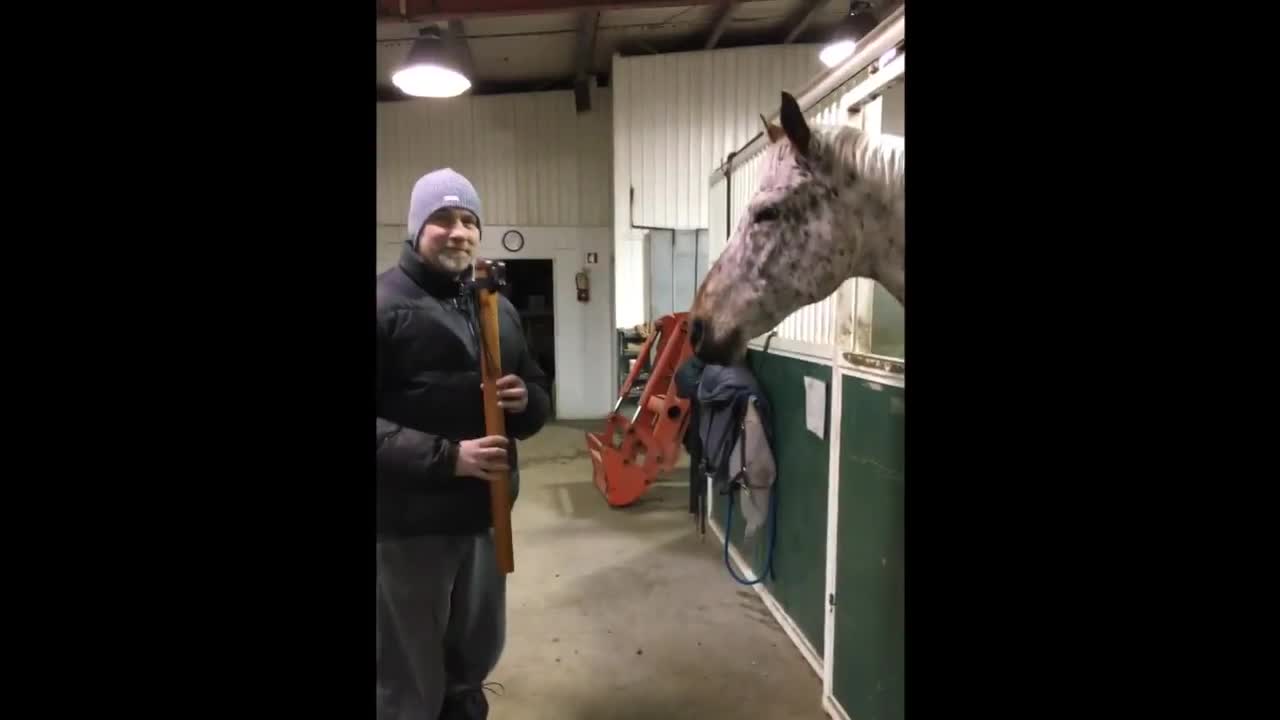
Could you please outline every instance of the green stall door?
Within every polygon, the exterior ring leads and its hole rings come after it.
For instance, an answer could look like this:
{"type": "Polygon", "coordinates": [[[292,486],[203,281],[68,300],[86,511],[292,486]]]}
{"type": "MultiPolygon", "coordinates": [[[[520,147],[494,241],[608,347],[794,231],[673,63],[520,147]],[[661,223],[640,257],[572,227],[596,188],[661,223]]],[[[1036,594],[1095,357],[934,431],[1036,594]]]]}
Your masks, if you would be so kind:
{"type": "MultiPolygon", "coordinates": [[[[774,414],[775,454],[778,470],[775,488],[778,494],[776,543],[773,554],[774,579],[765,580],[767,587],[819,655],[823,655],[828,469],[828,429],[824,428],[822,439],[810,432],[805,425],[805,377],[816,378],[829,385],[832,371],[827,366],[776,355],[768,355],[752,350],[748,357],[749,365],[770,401],[774,414]]],[[[768,528],[761,528],[752,539],[746,540],[743,535],[745,520],[735,505],[731,537],[733,544],[751,565],[747,578],[752,580],[765,568],[768,528]]],[[[721,496],[714,499],[717,525],[724,526],[726,504],[721,496]]]]}
{"type": "Polygon", "coordinates": [[[834,643],[833,695],[853,720],[901,720],[904,715],[904,599],[903,584],[905,488],[903,470],[904,401],[902,389],[845,376],[843,385],[840,449],[840,473],[834,643]]]}

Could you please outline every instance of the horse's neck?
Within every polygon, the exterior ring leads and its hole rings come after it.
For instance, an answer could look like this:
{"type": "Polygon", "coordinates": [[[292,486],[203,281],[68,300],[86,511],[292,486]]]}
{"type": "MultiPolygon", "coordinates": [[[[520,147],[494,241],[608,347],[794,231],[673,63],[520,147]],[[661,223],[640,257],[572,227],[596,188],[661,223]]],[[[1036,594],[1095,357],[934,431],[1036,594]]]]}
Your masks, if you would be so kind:
{"type": "MultiPolygon", "coordinates": [[[[904,264],[905,244],[899,242],[900,234],[895,235],[890,232],[882,232],[868,224],[863,226],[866,230],[862,236],[861,247],[852,234],[844,234],[839,240],[853,259],[844,272],[844,280],[857,277],[870,279],[879,283],[901,303],[905,304],[905,279],[904,264]]],[[[857,227],[860,219],[853,215],[848,221],[838,221],[837,227],[857,227]]]]}
{"type": "Polygon", "coordinates": [[[882,136],[877,138],[856,131],[842,134],[835,146],[845,173],[854,173],[866,187],[872,204],[851,197],[838,214],[837,227],[862,228],[861,243],[850,233],[841,239],[854,260],[850,276],[868,277],[878,282],[900,302],[905,303],[905,275],[903,266],[905,251],[905,149],[899,139],[882,136]]]}
{"type": "Polygon", "coordinates": [[[891,260],[878,266],[873,273],[873,279],[883,286],[901,304],[905,305],[905,274],[900,255],[896,261],[891,260]]]}

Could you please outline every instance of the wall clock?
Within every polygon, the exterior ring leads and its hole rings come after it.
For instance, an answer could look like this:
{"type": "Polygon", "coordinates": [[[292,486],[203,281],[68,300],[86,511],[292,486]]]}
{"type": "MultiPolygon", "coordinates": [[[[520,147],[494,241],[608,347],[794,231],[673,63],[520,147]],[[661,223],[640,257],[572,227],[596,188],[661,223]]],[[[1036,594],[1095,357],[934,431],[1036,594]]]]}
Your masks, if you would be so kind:
{"type": "Polygon", "coordinates": [[[523,247],[525,242],[523,236],[519,231],[512,229],[503,234],[502,241],[503,247],[510,252],[519,252],[523,247]]]}

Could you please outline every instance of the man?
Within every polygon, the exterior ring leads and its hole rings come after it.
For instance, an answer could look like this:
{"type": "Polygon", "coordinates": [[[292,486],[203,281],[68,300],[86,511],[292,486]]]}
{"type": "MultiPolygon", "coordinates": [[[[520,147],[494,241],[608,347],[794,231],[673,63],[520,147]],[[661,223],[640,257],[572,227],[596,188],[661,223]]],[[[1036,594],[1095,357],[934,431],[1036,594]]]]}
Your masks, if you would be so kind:
{"type": "MultiPolygon", "coordinates": [[[[496,566],[488,485],[499,472],[510,469],[512,504],[519,492],[516,444],[501,436],[486,436],[478,343],[480,332],[477,312],[467,288],[480,235],[482,204],[468,179],[446,167],[421,177],[412,189],[408,219],[408,237],[397,266],[378,276],[376,299],[377,377],[377,674],[379,718],[405,720],[480,720],[488,716],[483,684],[502,653],[505,623],[505,577],[496,566]]],[[[497,384],[509,436],[524,440],[540,430],[550,414],[547,380],[526,347],[518,314],[508,299],[499,296],[501,378],[497,384]]]]}

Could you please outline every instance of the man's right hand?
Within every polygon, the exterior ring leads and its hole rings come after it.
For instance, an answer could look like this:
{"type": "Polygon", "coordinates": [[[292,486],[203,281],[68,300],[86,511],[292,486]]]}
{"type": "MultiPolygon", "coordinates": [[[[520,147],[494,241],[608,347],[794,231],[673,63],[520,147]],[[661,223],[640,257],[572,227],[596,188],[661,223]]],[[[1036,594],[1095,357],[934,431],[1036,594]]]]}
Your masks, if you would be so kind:
{"type": "Polygon", "coordinates": [[[471,477],[491,482],[497,479],[497,474],[509,470],[508,462],[508,440],[502,436],[490,436],[474,440],[467,440],[460,442],[455,471],[456,476],[471,477]]]}

